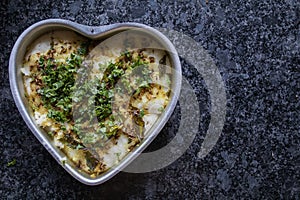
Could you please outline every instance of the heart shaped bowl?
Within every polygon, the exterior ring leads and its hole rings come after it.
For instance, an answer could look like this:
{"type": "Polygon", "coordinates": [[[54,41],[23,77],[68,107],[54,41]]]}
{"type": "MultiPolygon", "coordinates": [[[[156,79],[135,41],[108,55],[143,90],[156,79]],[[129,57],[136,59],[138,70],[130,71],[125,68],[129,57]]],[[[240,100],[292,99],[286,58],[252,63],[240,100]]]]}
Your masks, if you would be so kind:
{"type": "Polygon", "coordinates": [[[176,50],[167,37],[157,30],[146,25],[135,23],[121,23],[95,27],[83,25],[66,20],[58,19],[47,19],[34,24],[25,30],[18,38],[11,52],[9,63],[9,73],[10,85],[14,100],[21,115],[29,128],[40,142],[67,172],[71,174],[74,178],[87,185],[95,185],[103,183],[115,175],[131,162],[149,145],[162,129],[171,115],[174,109],[178,99],[181,87],[181,65],[176,50]],[[139,145],[134,147],[131,152],[126,155],[117,165],[94,177],[91,177],[90,175],[76,167],[75,164],[67,159],[65,153],[55,145],[45,130],[38,126],[33,115],[33,110],[29,105],[24,86],[21,70],[23,63],[24,57],[29,46],[40,37],[52,31],[72,31],[86,38],[93,40],[105,40],[119,33],[136,28],[144,37],[150,37],[158,43],[168,54],[172,70],[169,103],[148,132],[147,136],[143,139],[139,145]]]}

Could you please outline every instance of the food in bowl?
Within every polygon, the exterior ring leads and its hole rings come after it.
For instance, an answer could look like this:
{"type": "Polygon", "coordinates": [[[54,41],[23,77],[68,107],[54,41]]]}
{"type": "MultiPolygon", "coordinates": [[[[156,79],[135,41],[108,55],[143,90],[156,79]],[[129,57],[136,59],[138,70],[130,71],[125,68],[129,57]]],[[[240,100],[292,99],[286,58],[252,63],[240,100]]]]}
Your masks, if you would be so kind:
{"type": "Polygon", "coordinates": [[[101,41],[92,41],[72,31],[52,31],[40,37],[32,44],[28,48],[24,58],[22,70],[25,94],[34,115],[35,123],[47,133],[55,146],[62,150],[69,159],[81,170],[94,177],[110,169],[124,158],[133,148],[141,143],[155,122],[168,104],[170,99],[171,69],[168,54],[162,50],[150,48],[136,48],[129,43],[135,43],[134,38],[126,35],[111,46],[101,41]]]}

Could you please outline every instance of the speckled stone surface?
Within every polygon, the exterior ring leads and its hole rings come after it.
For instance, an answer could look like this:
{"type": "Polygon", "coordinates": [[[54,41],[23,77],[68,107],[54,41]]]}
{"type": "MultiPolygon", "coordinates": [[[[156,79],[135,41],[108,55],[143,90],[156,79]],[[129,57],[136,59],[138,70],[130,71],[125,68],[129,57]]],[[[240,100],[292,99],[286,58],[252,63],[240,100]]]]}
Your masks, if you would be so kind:
{"type": "MultiPolygon", "coordinates": [[[[300,54],[299,49],[300,33],[299,28],[300,4],[297,0],[267,1],[235,1],[223,0],[217,1],[209,0],[168,2],[170,1],[95,1],[76,1],[28,1],[5,0],[0,3],[1,16],[0,91],[0,136],[1,140],[0,151],[0,199],[178,199],[299,199],[300,191],[300,130],[299,126],[300,116],[300,54]],[[62,18],[89,25],[103,25],[118,22],[139,22],[155,27],[162,27],[182,32],[197,41],[210,53],[221,73],[226,88],[227,102],[226,120],[222,134],[216,146],[203,160],[196,157],[209,122],[209,98],[205,84],[197,72],[182,59],[183,75],[193,87],[202,110],[200,129],[193,143],[183,156],[164,169],[143,174],[121,173],[102,185],[92,187],[81,184],[64,171],[61,167],[42,146],[26,126],[16,108],[9,88],[8,71],[8,63],[10,52],[18,36],[30,25],[40,20],[49,18],[62,18]],[[17,159],[16,165],[8,167],[7,162],[17,159]]],[[[176,126],[181,117],[178,106],[169,122],[147,151],[160,148],[174,137],[176,126]]]]}

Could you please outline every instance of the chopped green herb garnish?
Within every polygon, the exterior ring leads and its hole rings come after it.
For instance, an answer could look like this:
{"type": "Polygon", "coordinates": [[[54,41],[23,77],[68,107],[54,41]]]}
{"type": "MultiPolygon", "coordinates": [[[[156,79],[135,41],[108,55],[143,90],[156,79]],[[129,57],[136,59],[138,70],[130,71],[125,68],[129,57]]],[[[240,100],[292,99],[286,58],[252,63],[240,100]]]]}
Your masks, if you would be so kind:
{"type": "Polygon", "coordinates": [[[74,89],[75,79],[75,74],[77,70],[80,66],[82,62],[82,57],[78,55],[72,53],[69,58],[67,58],[65,63],[60,63],[53,59],[47,59],[43,56],[40,57],[39,64],[42,68],[42,87],[38,91],[39,95],[40,94],[45,105],[49,110],[47,116],[60,122],[70,121],[72,117],[71,115],[72,103],[72,94],[74,89]]]}
{"type": "Polygon", "coordinates": [[[61,164],[64,165],[66,164],[66,158],[65,158],[61,160],[61,164]]]}
{"type": "Polygon", "coordinates": [[[85,147],[80,144],[79,143],[76,147],[77,150],[82,149],[85,147]]]}
{"type": "Polygon", "coordinates": [[[49,135],[52,137],[54,136],[53,132],[49,131],[48,134],[49,135]]]}
{"type": "Polygon", "coordinates": [[[66,126],[62,125],[61,128],[63,131],[66,131],[66,126]]]}
{"type": "Polygon", "coordinates": [[[143,109],[139,111],[141,112],[139,113],[141,118],[142,117],[145,115],[145,111],[143,109]]]}
{"type": "Polygon", "coordinates": [[[122,153],[118,152],[114,154],[116,155],[118,162],[120,160],[120,156],[121,154],[122,153]]]}
{"type": "Polygon", "coordinates": [[[163,112],[164,111],[164,107],[162,107],[158,108],[159,113],[160,112],[163,112]]]}
{"type": "Polygon", "coordinates": [[[80,47],[78,48],[77,53],[82,56],[83,56],[87,55],[89,44],[90,46],[90,42],[88,41],[89,42],[85,42],[81,43],[80,47]]]}
{"type": "Polygon", "coordinates": [[[7,163],[7,167],[10,167],[15,165],[16,163],[16,159],[13,159],[13,160],[7,163]]]}

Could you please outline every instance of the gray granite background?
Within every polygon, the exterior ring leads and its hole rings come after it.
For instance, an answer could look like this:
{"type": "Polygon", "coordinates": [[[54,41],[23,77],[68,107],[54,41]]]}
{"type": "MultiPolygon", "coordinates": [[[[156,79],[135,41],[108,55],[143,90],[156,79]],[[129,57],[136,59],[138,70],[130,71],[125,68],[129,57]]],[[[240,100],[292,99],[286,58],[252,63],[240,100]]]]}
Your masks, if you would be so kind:
{"type": "MultiPolygon", "coordinates": [[[[1,18],[0,85],[0,156],[0,199],[173,199],[299,199],[300,191],[300,130],[299,126],[300,116],[300,66],[299,49],[300,33],[299,28],[300,2],[295,0],[265,1],[256,0],[250,1],[209,0],[191,1],[116,1],[112,0],[98,1],[94,0],[84,1],[29,1],[5,0],[0,3],[1,18]],[[8,71],[8,63],[10,52],[18,36],[31,24],[47,18],[62,18],[89,25],[103,25],[118,22],[139,22],[155,27],[163,27],[181,32],[191,37],[202,45],[211,55],[220,71],[226,87],[227,101],[226,122],[220,139],[210,154],[203,159],[199,159],[197,155],[210,120],[209,109],[209,96],[201,76],[182,58],[183,75],[193,87],[203,113],[198,133],[193,143],[183,156],[169,166],[161,170],[143,174],[120,173],[104,184],[92,187],[81,184],[63,170],[37,140],[26,126],[16,108],[9,88],[8,71]],[[7,163],[16,158],[16,164],[8,168],[7,163]]],[[[180,107],[178,106],[166,126],[147,151],[157,149],[163,146],[174,137],[180,117],[180,107]]]]}

